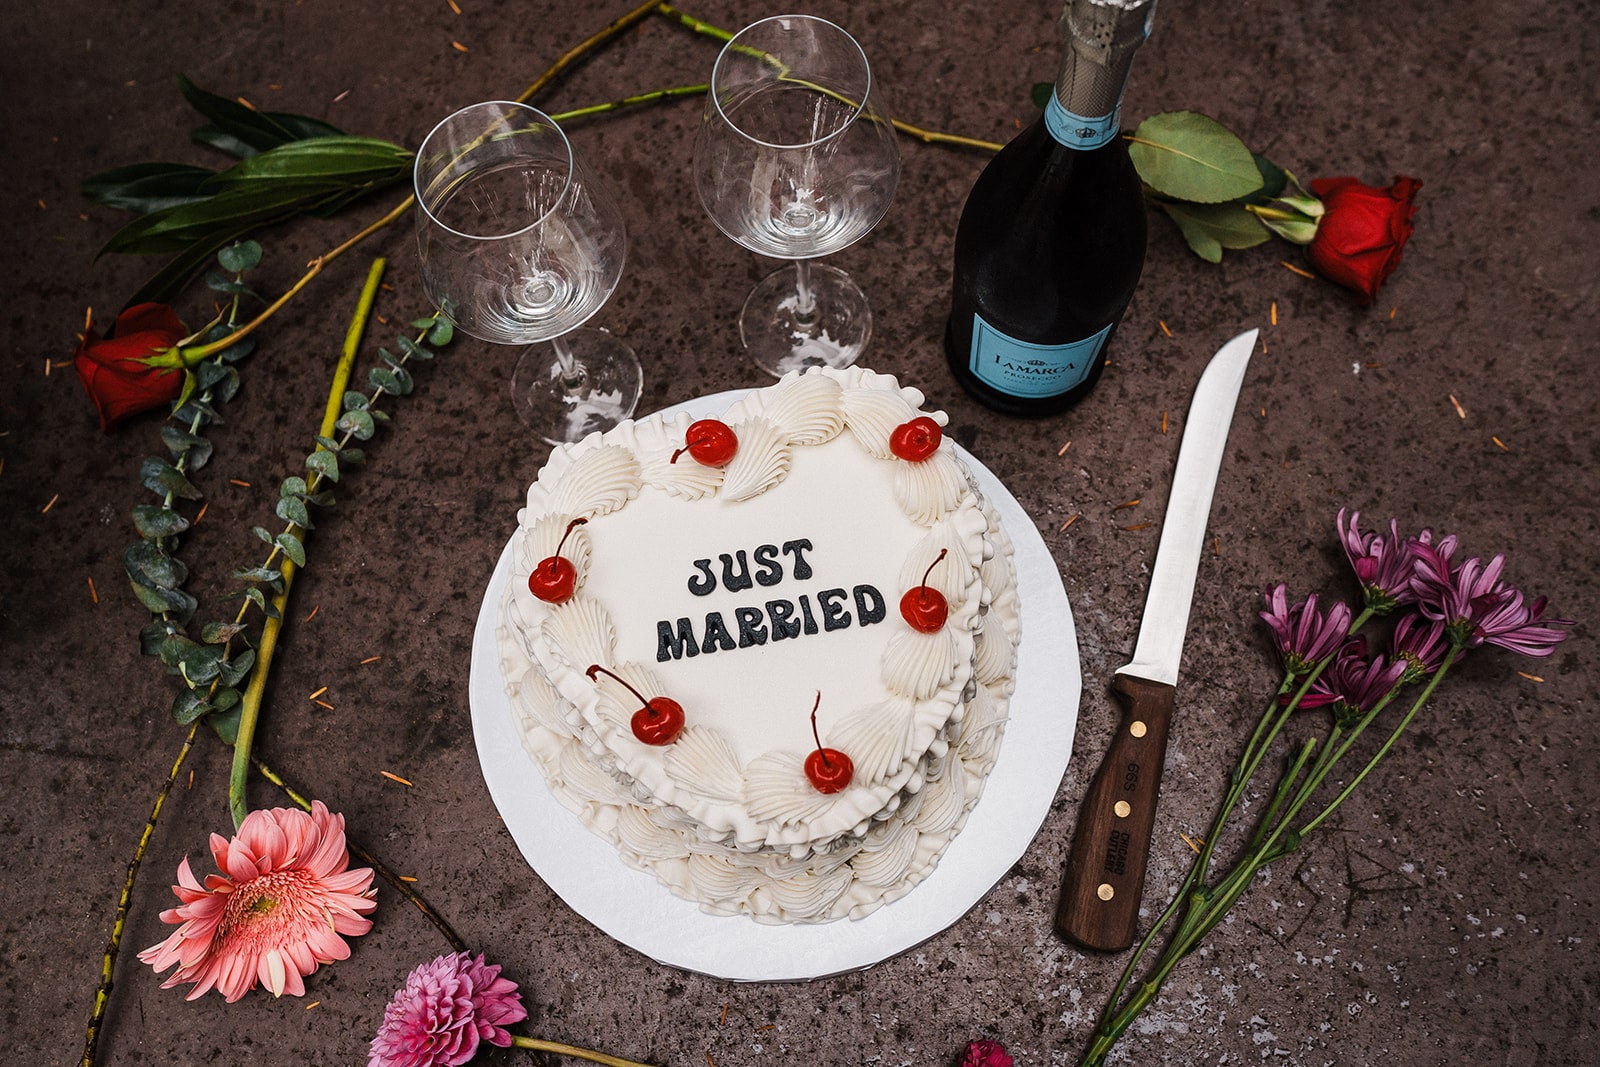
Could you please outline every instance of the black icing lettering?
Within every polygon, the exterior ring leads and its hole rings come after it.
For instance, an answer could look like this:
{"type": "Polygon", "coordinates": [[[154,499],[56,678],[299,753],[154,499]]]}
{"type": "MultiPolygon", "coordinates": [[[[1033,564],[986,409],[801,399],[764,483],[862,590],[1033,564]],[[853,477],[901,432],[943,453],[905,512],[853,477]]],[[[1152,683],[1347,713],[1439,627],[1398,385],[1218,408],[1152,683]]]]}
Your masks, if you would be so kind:
{"type": "Polygon", "coordinates": [[[852,590],[856,606],[859,625],[864,626],[882,621],[886,615],[886,604],[880,592],[871,584],[856,585],[852,590]]]}
{"type": "Polygon", "coordinates": [[[813,545],[809,539],[796,539],[784,543],[782,547],[783,554],[793,555],[794,562],[791,569],[793,577],[798,580],[806,580],[812,576],[813,570],[810,564],[803,556],[803,552],[813,550],[813,545]]]}
{"type": "Polygon", "coordinates": [[[711,570],[711,561],[707,559],[694,560],[694,565],[697,571],[704,576],[703,579],[696,575],[691,575],[687,582],[687,588],[694,596],[708,596],[716,587],[716,581],[711,570]]]}
{"type": "Polygon", "coordinates": [[[803,619],[803,632],[808,635],[815,635],[818,631],[818,626],[813,614],[808,596],[803,594],[797,599],[803,619]]]}
{"type": "Polygon", "coordinates": [[[722,564],[722,583],[724,588],[731,592],[741,591],[752,587],[753,583],[749,571],[749,563],[745,550],[738,550],[734,555],[720,554],[719,558],[722,564]],[[735,561],[739,569],[735,572],[735,561]]]}
{"type": "Polygon", "coordinates": [[[843,601],[847,595],[845,589],[837,588],[822,591],[818,595],[818,603],[823,613],[823,626],[825,630],[832,631],[849,627],[852,620],[849,612],[845,606],[837,601],[843,601]]]}
{"type": "Polygon", "coordinates": [[[718,650],[732,650],[738,647],[731,634],[727,628],[720,612],[711,612],[706,615],[705,635],[701,645],[701,651],[709,654],[718,650]]]}
{"type": "Polygon", "coordinates": [[[758,567],[754,575],[755,582],[763,587],[769,587],[777,584],[783,579],[783,568],[776,560],[779,550],[776,545],[763,544],[753,550],[753,557],[758,567]]]}
{"type": "Polygon", "coordinates": [[[737,607],[735,613],[739,632],[738,647],[746,648],[765,644],[769,636],[763,624],[765,616],[761,609],[750,607],[737,607]]]}
{"type": "Polygon", "coordinates": [[[802,624],[801,620],[794,617],[795,603],[785,600],[767,601],[765,606],[770,625],[771,637],[774,642],[781,640],[800,636],[802,624]]]}
{"type": "Polygon", "coordinates": [[[657,656],[658,662],[696,656],[699,652],[693,633],[691,620],[686,617],[677,619],[675,632],[670,624],[664,620],[658,622],[658,645],[657,656]]]}

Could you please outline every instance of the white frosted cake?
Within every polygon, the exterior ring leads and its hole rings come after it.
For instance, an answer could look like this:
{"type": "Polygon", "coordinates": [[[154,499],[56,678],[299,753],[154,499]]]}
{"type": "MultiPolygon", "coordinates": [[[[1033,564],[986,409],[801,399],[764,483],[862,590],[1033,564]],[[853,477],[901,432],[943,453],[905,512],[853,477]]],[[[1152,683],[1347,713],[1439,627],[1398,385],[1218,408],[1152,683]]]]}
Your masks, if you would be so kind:
{"type": "Polygon", "coordinates": [[[1019,619],[1010,541],[941,429],[945,415],[920,411],[923,394],[864,368],[796,374],[751,393],[713,420],[651,416],[554,450],[521,510],[498,632],[503,677],[525,746],[555,796],[631,863],[713,914],[747,914],[763,922],[819,922],[864,915],[903,895],[929,874],[977,801],[999,747],[1013,682],[1019,619]]]}

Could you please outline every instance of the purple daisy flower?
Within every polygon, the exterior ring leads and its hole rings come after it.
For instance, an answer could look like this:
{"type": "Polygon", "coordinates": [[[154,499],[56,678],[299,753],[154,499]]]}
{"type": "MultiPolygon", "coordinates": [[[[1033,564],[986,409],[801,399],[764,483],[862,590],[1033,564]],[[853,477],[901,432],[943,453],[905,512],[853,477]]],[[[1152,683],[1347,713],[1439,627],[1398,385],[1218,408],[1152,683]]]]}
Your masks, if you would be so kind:
{"type": "Polygon", "coordinates": [[[1408,684],[1416,682],[1435,673],[1443,664],[1449,644],[1443,622],[1428,619],[1419,613],[1409,613],[1399,620],[1391,637],[1390,654],[1397,661],[1405,661],[1408,665],[1402,681],[1408,684]]]}
{"type": "Polygon", "coordinates": [[[1343,602],[1336,602],[1324,613],[1319,611],[1316,593],[1291,607],[1287,602],[1287,585],[1281,583],[1264,591],[1263,598],[1268,609],[1259,613],[1270,629],[1286,670],[1292,675],[1304,674],[1337,650],[1348,634],[1352,616],[1351,608],[1343,602]]]}
{"type": "Polygon", "coordinates": [[[1352,726],[1371,711],[1399,685],[1409,666],[1408,661],[1401,659],[1389,661],[1382,655],[1367,657],[1365,641],[1359,639],[1347,643],[1327,669],[1318,679],[1302,707],[1315,706],[1308,703],[1310,697],[1318,696],[1317,703],[1331,706],[1336,722],[1342,727],[1352,726]]]}
{"type": "Polygon", "coordinates": [[[1486,566],[1476,556],[1454,569],[1448,556],[1424,547],[1420,552],[1413,584],[1422,614],[1443,624],[1452,643],[1468,648],[1490,643],[1527,656],[1546,657],[1568,634],[1558,627],[1570,627],[1574,620],[1552,619],[1541,625],[1548,602],[1543,596],[1528,605],[1522,592],[1500,580],[1505,558],[1497,554],[1486,566]]]}

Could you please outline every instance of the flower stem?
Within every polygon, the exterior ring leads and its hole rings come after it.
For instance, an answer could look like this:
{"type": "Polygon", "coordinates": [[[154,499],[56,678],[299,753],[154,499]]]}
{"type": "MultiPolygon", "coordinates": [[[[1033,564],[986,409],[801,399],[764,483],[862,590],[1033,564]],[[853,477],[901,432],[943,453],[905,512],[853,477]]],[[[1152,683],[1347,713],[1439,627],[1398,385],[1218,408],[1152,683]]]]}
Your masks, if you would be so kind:
{"type": "Polygon", "coordinates": [[[94,1067],[100,1030],[114,984],[114,969],[131,904],[132,893],[143,858],[156,827],[157,821],[181,768],[193,746],[199,727],[199,719],[192,723],[173,765],[157,796],[133,855],[129,862],[110,938],[104,953],[100,980],[86,1034],[81,1067],[94,1067]]]}
{"type": "MultiPolygon", "coordinates": [[[[281,567],[282,587],[272,602],[275,612],[265,620],[255,663],[241,703],[241,715],[236,735],[229,785],[229,808],[237,830],[248,813],[245,794],[254,734],[268,677],[296,568],[292,560],[285,559],[281,567]]],[[[342,400],[355,360],[360,339],[371,313],[386,262],[380,257],[373,263],[346,336],[330,389],[319,436],[330,437],[342,408],[342,400]]]]}
{"type": "Polygon", "coordinates": [[[558,78],[573,64],[585,54],[606,43],[628,28],[646,19],[657,7],[655,0],[648,0],[609,24],[605,28],[581,42],[562,56],[519,95],[514,100],[519,103],[525,103],[545,87],[558,78]]]}
{"type": "Polygon", "coordinates": [[[511,1035],[513,1046],[532,1050],[549,1052],[565,1056],[580,1058],[611,1067],[650,1067],[639,1062],[615,1057],[596,1051],[556,1042],[516,1035],[511,1035]]]}
{"type": "MultiPolygon", "coordinates": [[[[423,897],[375,856],[350,839],[347,832],[346,842],[347,850],[362,863],[368,866],[414,906],[436,927],[456,952],[468,951],[468,945],[443,917],[439,915],[423,897]]],[[[311,811],[311,801],[291,786],[273,770],[256,758],[250,761],[260,775],[276,786],[295,804],[306,811],[311,811]]]]}

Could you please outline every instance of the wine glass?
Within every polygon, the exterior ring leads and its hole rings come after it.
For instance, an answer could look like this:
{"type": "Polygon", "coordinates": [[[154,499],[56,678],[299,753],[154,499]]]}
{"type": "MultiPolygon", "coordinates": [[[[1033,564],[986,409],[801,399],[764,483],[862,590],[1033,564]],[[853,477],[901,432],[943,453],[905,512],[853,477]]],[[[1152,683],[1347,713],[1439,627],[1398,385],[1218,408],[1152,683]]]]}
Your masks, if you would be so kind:
{"type": "Polygon", "coordinates": [[[642,367],[628,346],[601,328],[578,328],[604,305],[618,283],[625,259],[626,239],[622,215],[609,191],[586,174],[563,131],[543,112],[517,102],[491,101],[465,107],[441,121],[426,138],[416,158],[417,236],[423,279],[429,295],[458,328],[470,335],[493,343],[526,345],[511,374],[514,406],[524,422],[550,444],[575,441],[593,431],[606,429],[633,414],[642,386],[642,367]]]}
{"type": "Polygon", "coordinates": [[[760,20],[740,31],[724,46],[714,66],[704,115],[695,143],[693,169],[697,191],[710,217],[724,234],[752,252],[794,261],[764,278],[748,296],[739,318],[741,338],[752,360],[773,375],[811,366],[845,367],[855,362],[869,340],[873,317],[865,295],[842,269],[808,262],[847,247],[873,228],[888,210],[900,170],[894,132],[862,48],[849,33],[831,22],[811,16],[785,15],[760,20]]]}

